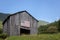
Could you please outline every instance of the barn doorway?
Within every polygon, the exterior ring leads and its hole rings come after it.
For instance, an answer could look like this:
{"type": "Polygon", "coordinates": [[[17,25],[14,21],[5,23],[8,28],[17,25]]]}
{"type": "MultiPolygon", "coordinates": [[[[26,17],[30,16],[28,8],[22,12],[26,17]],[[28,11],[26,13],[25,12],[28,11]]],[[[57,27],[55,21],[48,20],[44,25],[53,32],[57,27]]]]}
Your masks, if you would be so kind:
{"type": "Polygon", "coordinates": [[[29,35],[30,34],[30,30],[25,29],[21,28],[20,29],[20,35],[29,35]]]}

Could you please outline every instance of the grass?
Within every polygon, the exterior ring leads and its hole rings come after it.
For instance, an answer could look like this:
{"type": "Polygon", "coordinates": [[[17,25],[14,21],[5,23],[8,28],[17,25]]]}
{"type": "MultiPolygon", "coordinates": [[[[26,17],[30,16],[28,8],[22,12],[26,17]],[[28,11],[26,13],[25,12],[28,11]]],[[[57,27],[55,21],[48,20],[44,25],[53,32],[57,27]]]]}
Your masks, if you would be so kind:
{"type": "Polygon", "coordinates": [[[12,36],[7,38],[6,40],[60,40],[60,33],[56,34],[46,34],[34,35],[30,35],[18,36],[12,36]]]}

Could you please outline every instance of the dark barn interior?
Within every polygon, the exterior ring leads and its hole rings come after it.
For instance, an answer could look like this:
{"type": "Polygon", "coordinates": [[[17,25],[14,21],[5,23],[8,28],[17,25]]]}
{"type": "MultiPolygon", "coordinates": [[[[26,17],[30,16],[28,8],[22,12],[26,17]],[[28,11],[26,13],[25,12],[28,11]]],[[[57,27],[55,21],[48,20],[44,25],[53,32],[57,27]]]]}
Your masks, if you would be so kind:
{"type": "Polygon", "coordinates": [[[26,35],[30,34],[30,30],[25,29],[21,28],[20,29],[20,35],[24,35],[22,34],[26,35]]]}

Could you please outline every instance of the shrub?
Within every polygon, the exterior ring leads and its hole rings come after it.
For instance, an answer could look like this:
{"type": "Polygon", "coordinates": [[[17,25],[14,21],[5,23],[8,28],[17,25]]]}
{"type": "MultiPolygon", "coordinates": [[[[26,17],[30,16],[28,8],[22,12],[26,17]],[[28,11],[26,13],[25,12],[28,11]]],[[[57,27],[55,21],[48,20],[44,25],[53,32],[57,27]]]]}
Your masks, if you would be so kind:
{"type": "Polygon", "coordinates": [[[1,35],[3,31],[1,27],[0,29],[0,33],[1,35]]]}
{"type": "Polygon", "coordinates": [[[48,26],[47,33],[57,33],[58,31],[56,26],[50,26],[49,28],[48,26]]]}
{"type": "Polygon", "coordinates": [[[58,28],[59,33],[60,31],[60,18],[58,21],[58,26],[57,24],[58,28]]]}
{"type": "Polygon", "coordinates": [[[44,26],[40,26],[38,29],[38,34],[42,33],[46,33],[46,31],[48,27],[45,25],[44,26]]]}
{"type": "Polygon", "coordinates": [[[0,33],[0,38],[4,39],[7,38],[8,35],[6,33],[2,33],[1,35],[0,33]]]}

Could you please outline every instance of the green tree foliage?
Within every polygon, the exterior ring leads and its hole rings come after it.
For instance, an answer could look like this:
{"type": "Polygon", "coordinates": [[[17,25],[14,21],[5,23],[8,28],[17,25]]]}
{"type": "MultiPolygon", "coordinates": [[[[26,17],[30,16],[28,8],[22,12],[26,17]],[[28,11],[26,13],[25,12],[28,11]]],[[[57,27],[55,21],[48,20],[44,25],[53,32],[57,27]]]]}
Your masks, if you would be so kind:
{"type": "Polygon", "coordinates": [[[60,33],[60,18],[58,21],[58,30],[60,33]]]}
{"type": "Polygon", "coordinates": [[[0,34],[1,34],[3,30],[2,29],[2,21],[0,21],[0,34]]]}
{"type": "Polygon", "coordinates": [[[3,39],[7,38],[9,36],[5,33],[1,33],[3,34],[0,34],[0,38],[3,39]]]}
{"type": "Polygon", "coordinates": [[[47,25],[40,26],[38,29],[38,33],[55,33],[60,32],[60,18],[59,20],[51,23],[47,25]]]}
{"type": "Polygon", "coordinates": [[[38,29],[38,34],[42,33],[46,33],[46,31],[48,27],[45,25],[44,26],[40,26],[38,29]]]}
{"type": "Polygon", "coordinates": [[[51,26],[47,28],[47,33],[57,33],[58,31],[56,26],[51,26]]]}
{"type": "Polygon", "coordinates": [[[2,28],[2,21],[0,21],[0,28],[2,28]]]}
{"type": "Polygon", "coordinates": [[[3,31],[1,27],[0,29],[0,33],[1,35],[3,31]]]}

